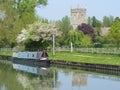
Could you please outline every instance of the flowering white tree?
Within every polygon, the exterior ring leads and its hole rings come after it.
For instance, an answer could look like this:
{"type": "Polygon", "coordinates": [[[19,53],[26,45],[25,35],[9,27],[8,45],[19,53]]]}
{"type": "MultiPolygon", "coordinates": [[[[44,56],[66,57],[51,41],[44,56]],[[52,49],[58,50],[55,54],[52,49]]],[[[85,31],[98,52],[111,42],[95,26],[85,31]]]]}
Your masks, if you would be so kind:
{"type": "MultiPolygon", "coordinates": [[[[19,35],[18,34],[17,41],[19,43],[23,43],[29,45],[27,44],[32,44],[32,46],[37,47],[39,46],[36,46],[37,45],[39,45],[37,44],[35,43],[39,43],[39,44],[40,47],[40,43],[41,45],[44,44],[44,46],[49,45],[49,42],[53,41],[52,40],[52,36],[54,33],[56,37],[61,35],[61,32],[57,29],[59,28],[56,28],[54,24],[51,24],[43,23],[39,21],[38,21],[34,23],[29,25],[27,28],[28,29],[23,29],[19,35]]],[[[30,48],[32,47],[27,47],[30,48]]]]}
{"type": "Polygon", "coordinates": [[[28,33],[26,29],[23,29],[19,35],[18,35],[17,39],[17,43],[21,43],[25,41],[26,39],[26,35],[27,37],[28,33]]]}

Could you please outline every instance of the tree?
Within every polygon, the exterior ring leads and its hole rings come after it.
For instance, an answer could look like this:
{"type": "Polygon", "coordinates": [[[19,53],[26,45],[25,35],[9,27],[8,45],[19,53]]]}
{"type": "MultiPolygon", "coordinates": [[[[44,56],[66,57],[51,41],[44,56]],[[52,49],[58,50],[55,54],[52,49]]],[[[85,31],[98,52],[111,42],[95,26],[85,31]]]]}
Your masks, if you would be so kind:
{"type": "Polygon", "coordinates": [[[120,21],[120,18],[118,17],[116,17],[114,21],[115,23],[117,20],[120,21]]]}
{"type": "Polygon", "coordinates": [[[92,44],[92,40],[90,36],[88,35],[83,35],[85,34],[81,31],[79,31],[77,29],[73,30],[70,30],[68,34],[68,41],[70,46],[71,41],[73,43],[73,47],[82,47],[80,46],[85,47],[90,46],[92,44]]]}
{"type": "Polygon", "coordinates": [[[88,35],[84,35],[84,36],[81,40],[81,46],[87,47],[92,45],[92,38],[88,35]]]}
{"type": "Polygon", "coordinates": [[[110,21],[109,17],[105,16],[103,18],[103,26],[106,27],[110,27],[110,21]]]}
{"type": "Polygon", "coordinates": [[[93,28],[97,27],[101,27],[102,24],[100,20],[99,22],[98,18],[97,20],[95,16],[94,15],[91,19],[93,20],[91,20],[92,22],[92,27],[95,27],[93,28]]]}
{"type": "Polygon", "coordinates": [[[59,29],[53,26],[55,25],[48,24],[46,23],[42,23],[39,21],[37,22],[36,22],[32,24],[30,24],[27,28],[22,30],[21,33],[22,34],[19,34],[17,38],[17,42],[20,44],[24,44],[25,46],[25,48],[29,48],[33,49],[31,48],[36,49],[45,49],[51,44],[52,40],[52,36],[54,33],[56,37],[61,35],[61,32],[57,30],[59,29]]]}
{"type": "Polygon", "coordinates": [[[96,17],[94,15],[93,17],[92,20],[93,18],[92,22],[92,26],[95,27],[96,27],[96,17]]]}
{"type": "Polygon", "coordinates": [[[114,22],[114,17],[113,16],[109,16],[110,24],[111,27],[114,22]]]}
{"type": "Polygon", "coordinates": [[[33,24],[32,23],[37,20],[35,12],[35,7],[39,5],[47,5],[47,0],[0,0],[0,13],[3,12],[5,12],[3,16],[2,15],[2,19],[0,18],[2,22],[0,22],[0,26],[2,26],[2,28],[0,28],[0,33],[4,35],[2,38],[1,40],[0,38],[0,43],[4,43],[6,45],[1,45],[5,47],[9,45],[9,47],[13,47],[16,43],[16,40],[15,40],[18,34],[18,32],[19,34],[22,28],[27,28],[25,27],[29,24],[33,24]],[[7,39],[7,44],[6,42],[7,39]],[[3,32],[5,33],[2,33],[3,32]]]}
{"type": "Polygon", "coordinates": [[[59,26],[61,33],[62,31],[62,37],[61,37],[59,42],[61,46],[62,45],[67,45],[68,43],[67,42],[68,34],[69,30],[71,30],[70,24],[70,20],[68,16],[66,16],[62,18],[62,21],[60,21],[60,28],[59,26]]]}
{"type": "Polygon", "coordinates": [[[4,0],[0,2],[0,8],[1,12],[5,12],[4,13],[2,16],[2,22],[0,24],[2,27],[1,29],[0,27],[0,33],[4,35],[2,35],[2,40],[1,38],[0,43],[2,42],[3,46],[2,44],[1,47],[7,47],[11,46],[12,42],[16,41],[13,39],[12,41],[11,38],[15,36],[13,35],[10,36],[11,31],[12,32],[14,25],[15,17],[17,14],[16,15],[16,10],[12,7],[13,3],[9,1],[6,0],[5,2],[4,0]]]}
{"type": "Polygon", "coordinates": [[[100,45],[101,44],[103,43],[103,37],[101,35],[101,27],[96,27],[94,31],[94,36],[95,34],[94,39],[95,43],[100,45]]]}
{"type": "Polygon", "coordinates": [[[111,27],[109,31],[109,34],[107,35],[108,39],[111,43],[115,43],[118,49],[119,49],[120,41],[120,21],[118,20],[117,19],[115,23],[114,21],[114,23],[111,27]]]}
{"type": "Polygon", "coordinates": [[[92,28],[93,27],[87,24],[83,23],[80,25],[78,25],[78,30],[81,31],[86,35],[88,35],[92,37],[94,36],[94,29],[92,28]]]}
{"type": "Polygon", "coordinates": [[[103,25],[101,26],[106,27],[111,27],[111,25],[112,25],[114,21],[114,17],[113,16],[109,16],[108,18],[108,16],[104,16],[103,19],[103,25]]]}
{"type": "Polygon", "coordinates": [[[92,27],[92,22],[93,22],[91,17],[88,17],[87,21],[88,25],[91,25],[92,27]]]}
{"type": "Polygon", "coordinates": [[[102,22],[100,20],[96,20],[96,27],[101,27],[102,26],[102,22]]]}
{"type": "Polygon", "coordinates": [[[83,32],[82,31],[74,30],[70,30],[68,33],[68,41],[70,46],[71,41],[73,43],[73,47],[80,47],[82,39],[84,36],[83,32]]]}

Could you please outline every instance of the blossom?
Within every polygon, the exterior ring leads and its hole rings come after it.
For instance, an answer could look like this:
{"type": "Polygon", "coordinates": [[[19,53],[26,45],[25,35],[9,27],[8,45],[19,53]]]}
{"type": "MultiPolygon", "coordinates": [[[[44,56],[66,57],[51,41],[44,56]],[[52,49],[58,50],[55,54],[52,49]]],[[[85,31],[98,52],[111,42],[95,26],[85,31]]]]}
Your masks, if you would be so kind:
{"type": "Polygon", "coordinates": [[[41,23],[39,20],[38,22],[36,22],[32,24],[29,25],[27,29],[23,29],[20,34],[19,34],[17,38],[17,42],[20,43],[24,42],[30,39],[30,40],[35,41],[43,40],[41,42],[47,41],[48,39],[48,41],[52,40],[52,38],[51,40],[53,33],[56,37],[61,35],[61,33],[58,28],[55,27],[54,24],[41,23]]]}
{"type": "Polygon", "coordinates": [[[27,34],[28,34],[27,30],[23,29],[19,35],[18,35],[17,39],[17,43],[21,43],[25,41],[26,39],[27,34]]]}

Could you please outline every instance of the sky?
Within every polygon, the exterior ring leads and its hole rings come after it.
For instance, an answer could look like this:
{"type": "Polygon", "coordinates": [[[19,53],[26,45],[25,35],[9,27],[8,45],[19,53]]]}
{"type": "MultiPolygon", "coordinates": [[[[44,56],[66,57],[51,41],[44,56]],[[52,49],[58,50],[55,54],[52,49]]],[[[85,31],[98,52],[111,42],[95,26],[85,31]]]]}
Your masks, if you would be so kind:
{"type": "Polygon", "coordinates": [[[120,0],[48,0],[48,5],[46,6],[41,6],[40,8],[36,8],[37,14],[39,16],[45,18],[49,20],[60,20],[65,16],[69,16],[70,18],[70,12],[71,8],[86,8],[87,10],[87,17],[91,16],[89,17],[95,16],[97,19],[102,20],[103,18],[103,16],[108,16],[113,15],[111,16],[118,17],[116,16],[120,17],[120,0]]]}

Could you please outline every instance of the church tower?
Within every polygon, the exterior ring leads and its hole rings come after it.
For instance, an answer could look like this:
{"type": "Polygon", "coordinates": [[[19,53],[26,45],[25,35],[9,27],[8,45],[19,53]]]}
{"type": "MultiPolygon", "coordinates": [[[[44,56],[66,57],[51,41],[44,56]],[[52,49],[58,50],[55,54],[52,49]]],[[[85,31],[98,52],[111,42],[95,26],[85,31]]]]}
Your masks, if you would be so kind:
{"type": "Polygon", "coordinates": [[[87,23],[86,9],[84,8],[74,8],[76,9],[71,9],[71,19],[70,17],[71,21],[71,26],[72,24],[73,29],[77,28],[77,26],[82,24],[83,23],[87,23]]]}

